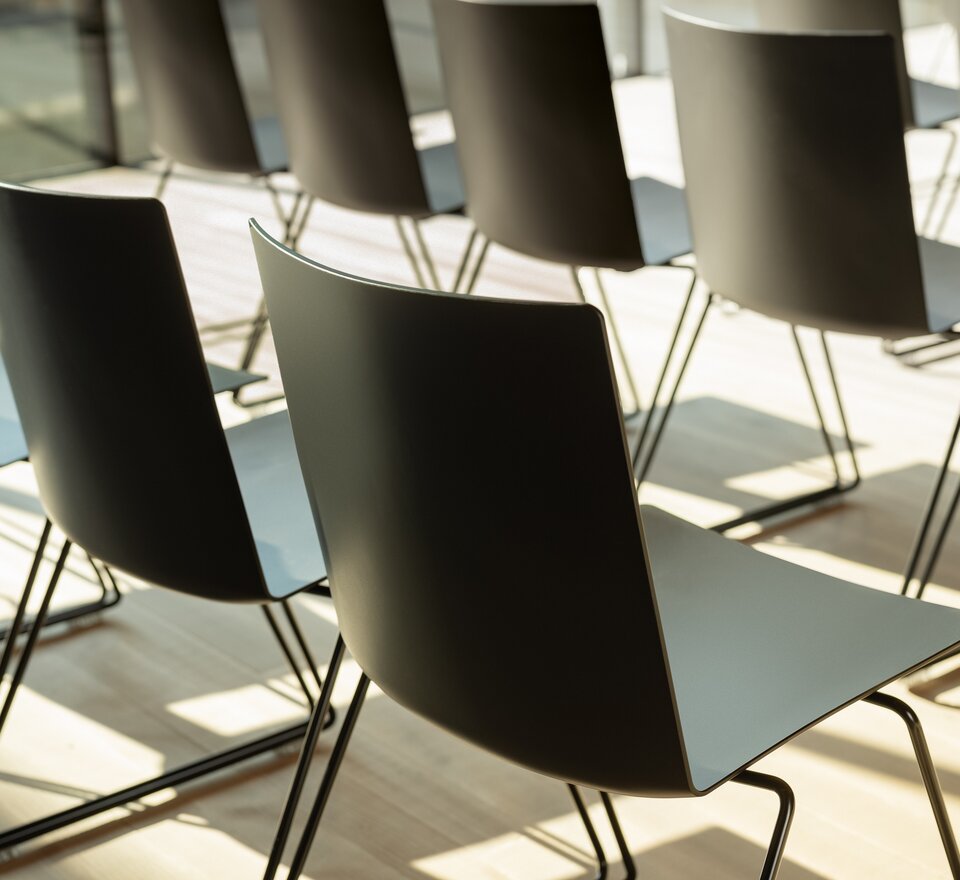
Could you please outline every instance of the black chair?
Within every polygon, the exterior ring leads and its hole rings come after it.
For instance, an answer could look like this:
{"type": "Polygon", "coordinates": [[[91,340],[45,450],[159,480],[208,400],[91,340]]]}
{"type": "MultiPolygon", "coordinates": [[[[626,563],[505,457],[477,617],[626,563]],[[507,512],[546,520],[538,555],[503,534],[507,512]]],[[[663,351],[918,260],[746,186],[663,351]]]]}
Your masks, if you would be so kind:
{"type": "Polygon", "coordinates": [[[537,772],[577,785],[635,796],[704,796],[730,780],[777,793],[781,807],[762,876],[775,877],[795,805],[787,782],[750,769],[754,762],[820,720],[861,699],[894,711],[907,723],[954,877],[960,877],[960,858],[919,721],[907,705],[877,688],[951,650],[960,636],[960,612],[853,585],[770,557],[657,510],[638,506],[603,317],[591,306],[466,298],[393,287],[341,274],[297,256],[255,227],[254,242],[273,324],[298,452],[324,547],[343,640],[363,671],[290,872],[298,878],[370,679],[397,702],[474,744],[537,772]],[[603,639],[603,650],[583,651],[582,639],[603,639]]]}
{"type": "MultiPolygon", "coordinates": [[[[826,330],[896,339],[943,331],[960,319],[960,248],[916,236],[898,102],[895,40],[886,34],[774,34],[740,30],[667,11],[667,31],[698,270],[711,291],[748,309],[818,331],[827,355],[826,330]],[[723,175],[716,173],[716,156],[728,156],[723,175]]],[[[950,455],[950,451],[909,564],[904,589],[916,573],[950,455]]]]}
{"type": "MultiPolygon", "coordinates": [[[[468,294],[474,289],[491,242],[536,258],[570,266],[577,295],[586,300],[578,268],[632,270],[668,264],[691,251],[683,190],[650,177],[627,178],[598,8],[595,3],[531,5],[434,0],[433,9],[449,107],[455,126],[469,213],[484,241],[464,286],[468,294]]],[[[631,397],[639,409],[639,395],[598,271],[595,278],[631,397]]]]}
{"type": "MultiPolygon", "coordinates": [[[[465,202],[454,145],[449,143],[427,149],[415,148],[384,0],[353,0],[349,3],[318,3],[313,0],[260,0],[257,6],[285,139],[289,147],[290,167],[307,197],[289,241],[296,248],[315,198],[353,210],[392,217],[405,253],[419,286],[443,287],[421,230],[422,220],[440,214],[461,213],[465,202]],[[412,230],[412,239],[403,226],[406,218],[412,230]]],[[[247,368],[252,362],[266,324],[264,319],[248,344],[242,365],[247,368]]]]}
{"type": "MultiPolygon", "coordinates": [[[[167,588],[218,601],[259,603],[311,704],[313,698],[269,604],[309,587],[325,595],[325,567],[295,455],[288,418],[284,411],[222,431],[163,205],[154,200],[87,197],[2,185],[0,189],[0,346],[48,522],[41,543],[49,539],[52,522],[67,536],[17,664],[13,666],[13,636],[7,640],[0,662],[0,680],[10,671],[9,687],[0,709],[0,728],[7,719],[73,543],[104,564],[167,588]]],[[[163,773],[158,777],[0,833],[0,851],[173,785],[177,786],[303,737],[307,720],[163,773]]],[[[37,574],[37,555],[10,633],[19,633],[37,574]]],[[[311,669],[317,674],[289,605],[282,608],[311,669]]]]}

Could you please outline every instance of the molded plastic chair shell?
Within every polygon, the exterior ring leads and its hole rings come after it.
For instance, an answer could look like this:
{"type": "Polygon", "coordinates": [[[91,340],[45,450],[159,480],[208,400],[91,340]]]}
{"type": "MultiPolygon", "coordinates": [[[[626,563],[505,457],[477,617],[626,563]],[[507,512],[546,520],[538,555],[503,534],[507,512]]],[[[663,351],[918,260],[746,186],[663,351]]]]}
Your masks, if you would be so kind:
{"type": "Polygon", "coordinates": [[[932,305],[928,315],[903,142],[894,38],[885,34],[780,34],[743,31],[667,11],[666,20],[690,215],[699,273],[713,292],[753,310],[794,323],[824,329],[897,338],[943,329],[932,305]]]}
{"type": "Polygon", "coordinates": [[[354,210],[417,217],[433,214],[410,129],[409,117],[383,0],[351,0],[345,3],[304,0],[258,0],[258,10],[290,158],[290,168],[308,194],[354,210]]]}
{"type": "Polygon", "coordinates": [[[258,149],[230,49],[219,0],[120,0],[138,83],[146,108],[151,136],[158,151],[173,160],[195,168],[255,175],[282,169],[285,159],[264,155],[258,149]]]}
{"type": "Polygon", "coordinates": [[[434,0],[433,8],[449,103],[455,126],[470,214],[480,231],[491,240],[531,256],[567,264],[628,270],[645,265],[619,134],[597,4],[547,4],[525,5],[434,0]]]}
{"type": "Polygon", "coordinates": [[[260,601],[274,598],[265,585],[237,479],[215,404],[164,208],[155,200],[76,196],[0,184],[0,345],[44,505],[51,519],[74,541],[99,559],[149,581],[185,592],[226,601],[260,601]]]}

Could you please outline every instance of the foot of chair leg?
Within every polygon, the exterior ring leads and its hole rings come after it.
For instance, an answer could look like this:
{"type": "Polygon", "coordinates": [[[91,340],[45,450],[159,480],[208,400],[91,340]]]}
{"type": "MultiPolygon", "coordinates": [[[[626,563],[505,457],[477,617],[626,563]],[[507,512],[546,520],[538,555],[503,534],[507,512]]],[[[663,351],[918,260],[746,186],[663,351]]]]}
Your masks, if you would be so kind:
{"type": "Polygon", "coordinates": [[[793,792],[789,785],[780,778],[750,770],[744,770],[731,780],[737,783],[770,791],[778,795],[780,803],[779,812],[760,876],[760,880],[773,880],[777,877],[782,859],[795,808],[795,800],[793,792]]]}
{"type": "Polygon", "coordinates": [[[932,808],[950,868],[953,880],[960,880],[960,855],[937,775],[920,721],[913,709],[905,702],[888,694],[877,692],[866,697],[864,701],[895,712],[907,726],[926,791],[932,808]]]}

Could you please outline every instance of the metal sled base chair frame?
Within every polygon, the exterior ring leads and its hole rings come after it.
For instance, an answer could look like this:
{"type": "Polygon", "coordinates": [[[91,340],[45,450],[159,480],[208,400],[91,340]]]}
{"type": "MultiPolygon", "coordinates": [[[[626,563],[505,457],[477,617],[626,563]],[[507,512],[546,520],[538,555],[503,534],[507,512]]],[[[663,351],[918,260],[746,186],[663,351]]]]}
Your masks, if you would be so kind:
{"type": "MultiPolygon", "coordinates": [[[[263,880],[276,880],[290,836],[296,814],[302,798],[324,718],[329,707],[336,676],[345,653],[342,637],[338,637],[332,658],[302,746],[299,760],[279,822],[277,831],[263,876],[263,880]]],[[[370,679],[362,672],[333,749],[327,759],[326,768],[295,850],[294,855],[285,880],[298,880],[302,873],[365,700],[370,679]]],[[[598,867],[595,880],[606,880],[610,871],[607,857],[581,793],[575,785],[568,784],[568,789],[591,845],[598,867]]],[[[624,869],[624,880],[634,880],[638,876],[635,862],[628,846],[610,795],[600,791],[599,797],[615,838],[624,869]]]]}
{"type": "MultiPolygon", "coordinates": [[[[834,477],[833,485],[758,507],[714,526],[714,530],[722,533],[750,523],[758,523],[815,505],[836,501],[859,485],[861,476],[825,333],[819,332],[822,358],[829,381],[827,390],[841,434],[843,449],[838,450],[826,422],[824,404],[815,382],[798,328],[790,324],[791,333],[834,477]],[[847,458],[846,468],[840,459],[847,458]]],[[[708,291],[704,296],[702,307],[690,311],[695,292],[692,286],[679,317],[654,394],[650,410],[641,431],[633,456],[633,467],[638,486],[647,479],[676,399],[679,388],[712,307],[716,305],[716,297],[708,291]],[[675,374],[671,382],[666,381],[671,371],[675,374]],[[666,395],[663,404],[658,403],[665,391],[666,395]]]]}
{"type": "MultiPolygon", "coordinates": [[[[283,631],[272,609],[267,605],[261,605],[266,621],[303,694],[311,713],[310,719],[292,724],[265,735],[167,771],[153,778],[90,800],[81,804],[0,832],[0,862],[4,851],[9,851],[31,840],[166,789],[176,787],[278,749],[302,738],[313,725],[318,733],[335,723],[334,711],[328,701],[322,713],[312,713],[318,702],[302,672],[293,646],[283,631]]],[[[64,541],[32,626],[26,629],[23,623],[39,570],[43,552],[49,541],[52,526],[49,520],[45,523],[40,545],[16,611],[11,630],[27,635],[15,665],[14,658],[16,638],[8,638],[0,658],[0,687],[9,678],[0,713],[0,737],[45,623],[50,604],[72,546],[70,539],[64,541]]],[[[339,663],[331,665],[326,679],[321,678],[318,666],[290,604],[286,599],[280,603],[289,629],[307,667],[314,686],[320,694],[333,687],[339,663]]],[[[330,595],[324,587],[319,594],[330,595]]],[[[7,857],[15,857],[16,853],[7,852],[7,857]]]]}

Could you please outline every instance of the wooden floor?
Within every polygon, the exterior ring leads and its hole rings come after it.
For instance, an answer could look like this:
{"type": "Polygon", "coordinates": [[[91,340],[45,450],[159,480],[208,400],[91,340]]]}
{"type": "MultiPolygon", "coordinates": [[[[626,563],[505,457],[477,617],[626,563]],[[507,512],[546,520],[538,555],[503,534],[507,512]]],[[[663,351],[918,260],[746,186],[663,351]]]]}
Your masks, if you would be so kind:
{"type": "MultiPolygon", "coordinates": [[[[208,604],[125,580],[123,603],[90,625],[45,635],[0,746],[0,824],[21,823],[294,719],[304,710],[258,610],[208,604]]],[[[512,767],[440,732],[374,692],[365,709],[307,871],[311,878],[473,880],[561,880],[594,876],[586,841],[563,786],[512,767]]],[[[711,317],[644,498],[707,525],[745,506],[817,485],[828,476],[827,464],[786,326],[727,308],[711,317]]],[[[895,590],[960,399],[960,358],[915,371],[882,354],[878,340],[836,336],[835,359],[860,457],[864,483],[843,505],[746,536],[758,549],[883,590],[895,590]]],[[[787,880],[933,878],[948,874],[905,730],[877,708],[857,705],[760,762],[760,768],[785,777],[797,790],[798,810],[782,876],[787,880]]],[[[0,875],[35,880],[257,878],[262,870],[295,758],[291,750],[29,845],[0,867],[0,875]]],[[[643,878],[755,877],[776,812],[771,796],[731,786],[698,801],[616,800],[643,878]]],[[[245,222],[250,215],[271,222],[269,199],[258,189],[185,176],[173,182],[166,199],[200,325],[252,313],[260,292],[245,222]]],[[[687,275],[677,269],[608,276],[612,300],[643,388],[650,388],[680,304],[687,275]]],[[[351,271],[405,283],[410,280],[390,223],[320,206],[301,246],[309,255],[351,271]]],[[[668,83],[641,78],[617,86],[630,170],[681,182],[668,83]]],[[[960,669],[937,669],[891,689],[909,698],[924,722],[954,818],[960,815],[960,669]]],[[[28,466],[0,471],[0,599],[12,604],[25,575],[42,520],[28,466]]],[[[565,271],[495,249],[478,293],[560,299],[574,296],[565,271]]],[[[98,193],[149,194],[156,178],[152,170],[119,169],[46,183],[57,188],[98,193]]],[[[947,140],[941,133],[917,133],[907,139],[921,217],[947,140]]],[[[448,279],[469,227],[462,218],[431,221],[425,232],[448,279]]],[[[309,597],[296,602],[318,655],[329,653],[335,636],[335,615],[326,601],[309,597]]],[[[959,532],[950,541],[929,599],[960,606],[959,532]]],[[[91,574],[78,555],[57,601],[65,603],[91,592],[91,574]]],[[[357,670],[348,664],[335,700],[342,707],[351,694],[357,670]]],[[[228,363],[238,354],[235,339],[212,345],[209,354],[228,363]]],[[[960,245],[960,210],[946,222],[943,238],[960,245]]],[[[442,138],[443,118],[423,120],[424,138],[442,138]]],[[[603,641],[588,633],[570,633],[588,649],[603,651],[603,641]]],[[[260,367],[275,373],[273,352],[266,348],[260,367]]],[[[224,403],[226,422],[248,417],[224,403]]],[[[320,766],[331,744],[327,735],[318,754],[320,766]]]]}

